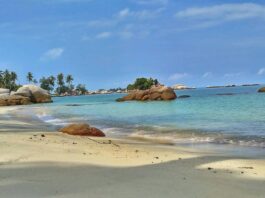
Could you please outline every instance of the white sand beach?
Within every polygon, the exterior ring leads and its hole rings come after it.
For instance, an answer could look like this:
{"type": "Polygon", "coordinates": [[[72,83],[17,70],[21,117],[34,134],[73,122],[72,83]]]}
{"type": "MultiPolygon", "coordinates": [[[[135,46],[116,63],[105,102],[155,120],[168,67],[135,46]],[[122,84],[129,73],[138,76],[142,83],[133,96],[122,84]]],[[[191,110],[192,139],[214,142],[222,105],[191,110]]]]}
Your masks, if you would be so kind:
{"type": "MultiPolygon", "coordinates": [[[[122,197],[171,197],[204,198],[209,197],[222,198],[226,197],[245,198],[263,198],[265,193],[265,159],[240,158],[236,156],[228,156],[204,150],[194,150],[181,147],[169,146],[152,143],[123,139],[77,137],[54,132],[33,132],[31,123],[19,122],[12,120],[12,124],[18,128],[28,126],[31,132],[3,132],[3,126],[10,126],[10,121],[1,120],[0,147],[0,197],[122,197]]],[[[1,115],[5,114],[5,110],[1,109],[1,115]]]]}

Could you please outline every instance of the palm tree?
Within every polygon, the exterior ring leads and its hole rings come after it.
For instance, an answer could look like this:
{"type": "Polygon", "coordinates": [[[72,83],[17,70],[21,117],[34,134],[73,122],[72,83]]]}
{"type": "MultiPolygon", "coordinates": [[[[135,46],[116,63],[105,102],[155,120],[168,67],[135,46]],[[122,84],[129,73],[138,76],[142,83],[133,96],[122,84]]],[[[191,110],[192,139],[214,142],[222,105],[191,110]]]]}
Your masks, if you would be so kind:
{"type": "Polygon", "coordinates": [[[73,87],[72,83],[74,79],[73,79],[72,75],[67,75],[66,79],[67,85],[68,83],[68,88],[70,92],[72,91],[73,87]]]}
{"type": "Polygon", "coordinates": [[[4,88],[10,88],[10,84],[11,76],[9,70],[5,70],[3,73],[3,80],[4,88]]]}
{"type": "Polygon", "coordinates": [[[29,83],[33,82],[33,74],[30,72],[28,72],[27,75],[27,79],[29,83]]]}
{"type": "Polygon", "coordinates": [[[57,85],[58,83],[57,92],[59,94],[61,94],[66,92],[66,89],[64,79],[64,75],[65,74],[61,73],[57,75],[57,85]]]}

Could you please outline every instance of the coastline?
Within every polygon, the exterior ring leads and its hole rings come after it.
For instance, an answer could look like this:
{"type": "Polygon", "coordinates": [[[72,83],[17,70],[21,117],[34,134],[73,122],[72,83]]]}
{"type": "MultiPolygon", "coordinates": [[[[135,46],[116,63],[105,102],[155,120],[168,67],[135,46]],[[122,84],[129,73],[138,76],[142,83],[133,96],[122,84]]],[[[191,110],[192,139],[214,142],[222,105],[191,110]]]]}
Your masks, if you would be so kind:
{"type": "MultiPolygon", "coordinates": [[[[83,197],[89,196],[100,197],[108,197],[110,192],[112,197],[162,197],[166,192],[166,197],[262,197],[265,192],[264,186],[265,182],[265,158],[232,156],[211,151],[164,145],[153,142],[125,139],[78,137],[54,132],[41,131],[34,123],[21,122],[12,118],[12,123],[8,118],[5,120],[1,119],[2,132],[0,132],[0,197],[70,197],[74,196],[83,197]],[[15,126],[19,128],[24,127],[32,130],[20,132],[3,132],[4,123],[15,126]],[[33,190],[29,193],[30,186],[34,186],[33,190]]],[[[9,108],[1,109],[0,112],[6,114],[9,108]]]]}

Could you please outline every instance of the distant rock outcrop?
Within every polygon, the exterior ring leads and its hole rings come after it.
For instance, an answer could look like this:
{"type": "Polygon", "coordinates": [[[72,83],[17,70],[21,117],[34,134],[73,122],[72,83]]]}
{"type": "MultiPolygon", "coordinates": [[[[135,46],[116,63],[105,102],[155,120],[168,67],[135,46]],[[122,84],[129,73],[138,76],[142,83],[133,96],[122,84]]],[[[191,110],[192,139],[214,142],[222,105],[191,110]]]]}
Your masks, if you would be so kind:
{"type": "Polygon", "coordinates": [[[24,86],[20,88],[15,92],[11,92],[10,94],[10,90],[6,89],[0,89],[0,106],[22,105],[25,105],[35,103],[47,103],[52,102],[51,95],[45,90],[35,85],[24,85],[24,86]]]}
{"type": "Polygon", "coordinates": [[[92,127],[91,127],[87,124],[71,124],[59,130],[59,132],[65,133],[70,135],[83,136],[90,136],[101,137],[105,137],[105,134],[100,130],[96,128],[92,127]]]}
{"type": "Polygon", "coordinates": [[[154,86],[150,89],[146,90],[136,90],[132,91],[127,95],[122,98],[117,99],[116,101],[119,102],[134,100],[141,101],[145,101],[150,100],[148,101],[161,100],[173,100],[177,98],[177,97],[173,89],[169,87],[163,86],[154,86]]]}
{"type": "Polygon", "coordinates": [[[177,85],[173,85],[172,88],[172,89],[177,90],[189,89],[190,88],[185,85],[181,84],[175,84],[177,85]]]}
{"type": "Polygon", "coordinates": [[[265,87],[263,87],[259,89],[258,92],[261,93],[265,92],[265,87]]]}

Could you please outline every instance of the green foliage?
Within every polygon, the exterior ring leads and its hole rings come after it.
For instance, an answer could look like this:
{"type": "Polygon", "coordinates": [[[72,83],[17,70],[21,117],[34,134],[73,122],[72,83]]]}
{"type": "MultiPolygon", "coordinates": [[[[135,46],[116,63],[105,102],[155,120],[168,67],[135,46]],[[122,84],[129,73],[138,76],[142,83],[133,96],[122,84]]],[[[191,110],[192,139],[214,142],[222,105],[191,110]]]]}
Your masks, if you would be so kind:
{"type": "Polygon", "coordinates": [[[8,70],[4,70],[6,71],[0,71],[0,88],[6,88],[12,90],[10,91],[14,91],[18,89],[19,87],[20,86],[16,84],[17,76],[17,74],[16,73],[12,71],[11,72],[8,70]]]}
{"type": "Polygon", "coordinates": [[[71,93],[74,88],[74,85],[72,83],[74,79],[73,79],[72,75],[67,75],[66,78],[66,82],[68,85],[68,91],[71,93]]]}
{"type": "Polygon", "coordinates": [[[87,91],[86,86],[83,84],[78,84],[76,88],[76,90],[80,92],[81,94],[85,94],[87,91]]]}
{"type": "Polygon", "coordinates": [[[33,82],[33,74],[30,72],[27,73],[27,77],[26,77],[28,82],[30,83],[33,82]]]}
{"type": "Polygon", "coordinates": [[[135,84],[129,84],[127,87],[128,90],[139,89],[139,90],[143,90],[150,89],[151,87],[151,86],[159,84],[158,80],[156,79],[148,78],[150,79],[146,78],[137,78],[134,83],[135,84]]]}
{"type": "Polygon", "coordinates": [[[52,92],[54,89],[55,84],[55,80],[56,80],[54,76],[51,76],[47,78],[43,77],[40,79],[40,87],[50,92],[52,92]]]}
{"type": "MultiPolygon", "coordinates": [[[[56,91],[56,93],[60,94],[69,93],[71,94],[75,88],[74,84],[73,86],[73,82],[74,78],[70,75],[67,75],[65,80],[63,72],[57,75],[57,77],[52,76],[46,77],[42,77],[39,81],[41,89],[42,88],[50,92],[56,91]],[[55,90],[55,85],[57,82],[57,87],[55,90]],[[65,81],[66,79],[67,86],[65,85],[65,81]]],[[[7,70],[3,71],[0,71],[0,88],[6,88],[12,90],[10,91],[15,91],[21,86],[16,84],[17,78],[17,74],[14,72],[7,70]]],[[[29,83],[34,82],[32,83],[37,84],[38,82],[34,77],[32,73],[33,72],[28,72],[26,78],[29,83]]],[[[85,94],[87,91],[85,85],[79,84],[76,88],[76,90],[80,92],[81,94],[85,94]]]]}

